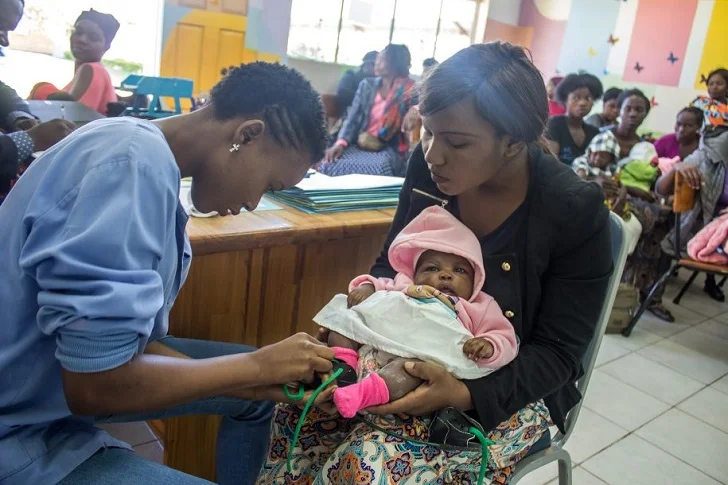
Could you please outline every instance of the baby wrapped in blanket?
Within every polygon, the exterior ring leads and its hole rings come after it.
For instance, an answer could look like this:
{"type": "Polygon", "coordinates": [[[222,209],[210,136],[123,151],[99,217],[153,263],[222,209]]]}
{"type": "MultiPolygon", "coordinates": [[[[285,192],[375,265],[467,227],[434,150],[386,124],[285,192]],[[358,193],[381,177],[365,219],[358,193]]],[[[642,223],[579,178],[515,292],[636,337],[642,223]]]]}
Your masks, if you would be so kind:
{"type": "Polygon", "coordinates": [[[335,390],[334,401],[342,417],[353,417],[359,410],[396,400],[416,388],[422,381],[407,374],[403,366],[407,360],[419,359],[440,364],[460,379],[478,379],[507,364],[515,358],[518,350],[518,342],[513,328],[493,298],[481,291],[486,279],[480,243],[474,234],[443,208],[432,207],[425,210],[406,227],[391,244],[388,256],[393,269],[398,272],[394,279],[378,278],[366,275],[355,278],[349,286],[350,296],[338,295],[320,311],[313,321],[330,330],[328,345],[334,349],[336,357],[358,371],[358,383],[335,390]]]}

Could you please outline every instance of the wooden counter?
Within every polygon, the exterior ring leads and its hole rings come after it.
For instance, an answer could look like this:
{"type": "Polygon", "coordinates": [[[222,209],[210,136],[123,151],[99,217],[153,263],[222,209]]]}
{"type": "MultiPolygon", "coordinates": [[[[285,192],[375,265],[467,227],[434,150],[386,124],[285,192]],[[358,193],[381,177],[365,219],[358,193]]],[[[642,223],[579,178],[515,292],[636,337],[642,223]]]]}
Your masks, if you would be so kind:
{"type": "MultiPolygon", "coordinates": [[[[358,274],[366,273],[381,250],[395,210],[382,210],[342,213],[327,215],[308,215],[286,206],[284,210],[246,213],[233,217],[204,219],[191,217],[187,228],[193,250],[193,262],[187,281],[178,298],[170,318],[170,334],[179,337],[242,343],[259,347],[276,342],[300,331],[313,332],[316,328],[311,318],[337,293],[346,292],[349,281],[358,274]]],[[[210,417],[189,417],[165,420],[162,433],[165,446],[165,463],[172,467],[214,481],[215,443],[219,419],[210,417]]]]}

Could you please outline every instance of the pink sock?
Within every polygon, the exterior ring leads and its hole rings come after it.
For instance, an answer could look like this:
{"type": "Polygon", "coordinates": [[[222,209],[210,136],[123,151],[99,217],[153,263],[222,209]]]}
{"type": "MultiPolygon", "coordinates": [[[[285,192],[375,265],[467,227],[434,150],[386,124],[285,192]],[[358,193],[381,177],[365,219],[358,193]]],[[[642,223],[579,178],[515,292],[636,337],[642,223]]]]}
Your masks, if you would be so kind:
{"type": "Polygon", "coordinates": [[[340,347],[332,347],[335,353],[335,358],[339,360],[344,362],[356,370],[358,361],[358,353],[356,350],[340,347]]]}
{"type": "Polygon", "coordinates": [[[360,382],[349,386],[337,389],[334,393],[333,399],[337,409],[342,417],[347,418],[353,418],[359,410],[389,402],[389,392],[385,381],[377,373],[372,373],[360,382]]]}

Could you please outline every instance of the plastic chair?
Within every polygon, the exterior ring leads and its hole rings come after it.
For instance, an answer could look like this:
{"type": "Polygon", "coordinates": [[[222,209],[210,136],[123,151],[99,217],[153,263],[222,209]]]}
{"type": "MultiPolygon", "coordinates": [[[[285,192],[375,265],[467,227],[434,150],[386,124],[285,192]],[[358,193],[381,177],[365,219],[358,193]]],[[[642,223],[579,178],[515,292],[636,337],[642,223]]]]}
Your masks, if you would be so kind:
{"type": "MultiPolygon", "coordinates": [[[[583,359],[584,374],[577,383],[578,390],[584,397],[595,364],[598,352],[610,315],[627,256],[626,238],[621,218],[613,213],[610,213],[610,225],[612,241],[613,273],[610,279],[594,337],[583,359]]],[[[509,483],[516,484],[529,473],[554,461],[558,461],[559,467],[559,485],[572,485],[572,466],[571,457],[564,447],[575,427],[583,401],[580,401],[569,413],[566,419],[565,426],[566,433],[556,433],[547,449],[527,456],[518,463],[509,483]]]]}

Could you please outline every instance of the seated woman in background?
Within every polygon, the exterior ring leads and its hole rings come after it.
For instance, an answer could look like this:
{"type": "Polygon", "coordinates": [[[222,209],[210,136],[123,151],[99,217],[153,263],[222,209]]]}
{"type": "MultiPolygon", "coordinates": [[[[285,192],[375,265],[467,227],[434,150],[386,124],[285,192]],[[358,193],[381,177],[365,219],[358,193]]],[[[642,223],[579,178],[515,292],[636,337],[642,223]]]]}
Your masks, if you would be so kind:
{"type": "Polygon", "coordinates": [[[675,132],[665,135],[656,141],[654,145],[659,157],[664,158],[674,158],[679,157],[680,161],[684,159],[698,148],[701,128],[703,124],[703,112],[698,108],[692,106],[683,109],[678,113],[675,128],[675,132]]]}
{"type": "MultiPolygon", "coordinates": [[[[699,148],[686,158],[684,162],[675,166],[658,180],[655,192],[664,197],[674,194],[675,172],[681,172],[687,184],[694,190],[698,191],[694,208],[682,217],[680,230],[681,244],[685,245],[697,232],[728,208],[728,138],[728,129],[719,128],[707,136],[702,136],[699,148]]],[[[704,290],[713,300],[724,301],[725,297],[721,289],[717,284],[713,275],[706,274],[704,290]]],[[[662,240],[662,250],[669,255],[675,255],[674,236],[672,232],[662,240]]],[[[687,248],[681,247],[681,253],[685,254],[687,248]]],[[[665,271],[667,267],[663,265],[661,270],[665,271]]]]}
{"type": "Polygon", "coordinates": [[[378,77],[365,79],[360,84],[354,99],[335,143],[326,153],[323,162],[317,167],[320,172],[334,176],[338,176],[357,173],[362,174],[404,176],[409,140],[402,131],[404,117],[416,103],[413,80],[409,76],[411,57],[407,46],[390,44],[377,57],[375,71],[378,77]]]}
{"type": "Polygon", "coordinates": [[[118,100],[110,76],[101,62],[102,57],[108,50],[120,26],[119,22],[111,15],[92,10],[82,12],[74,26],[74,30],[71,36],[71,51],[75,61],[75,75],[69,84],[61,90],[49,83],[38,83],[31,92],[30,99],[66,100],[79,102],[103,114],[107,114],[107,105],[118,100]]]}
{"type": "MultiPolygon", "coordinates": [[[[633,205],[643,227],[642,234],[634,252],[627,260],[621,282],[629,284],[638,289],[643,299],[664,271],[665,260],[659,244],[669,232],[671,209],[660,204],[653,193],[649,192],[640,197],[631,196],[629,202],[633,205]]],[[[620,110],[620,122],[606,132],[614,135],[620,146],[619,160],[626,158],[643,146],[652,146],[636,133],[649,113],[651,105],[649,100],[640,89],[629,89],[622,92],[618,99],[620,110]]],[[[662,320],[672,322],[674,318],[670,311],[662,304],[663,286],[654,296],[648,310],[662,320]]]]}
{"type": "Polygon", "coordinates": [[[557,76],[550,78],[546,85],[547,94],[548,100],[548,113],[549,117],[554,116],[565,114],[566,110],[564,106],[557,101],[555,99],[556,88],[564,78],[563,76],[557,76]]]}
{"type": "Polygon", "coordinates": [[[570,166],[576,158],[582,156],[592,139],[600,132],[593,126],[585,124],[584,117],[591,111],[594,101],[602,96],[603,90],[602,85],[598,78],[590,74],[569,74],[561,82],[556,89],[556,99],[566,107],[566,114],[552,117],[548,120],[546,136],[550,148],[560,161],[570,166]]]}
{"type": "Polygon", "coordinates": [[[613,125],[616,121],[619,114],[619,108],[617,100],[622,91],[620,88],[613,87],[606,90],[602,98],[603,105],[601,113],[596,113],[586,118],[584,122],[599,129],[613,125]]]}
{"type": "Polygon", "coordinates": [[[720,68],[711,72],[706,80],[708,95],[700,95],[690,104],[703,111],[705,119],[705,129],[709,131],[715,127],[728,127],[728,105],[727,101],[728,85],[728,69],[720,68]]]}

